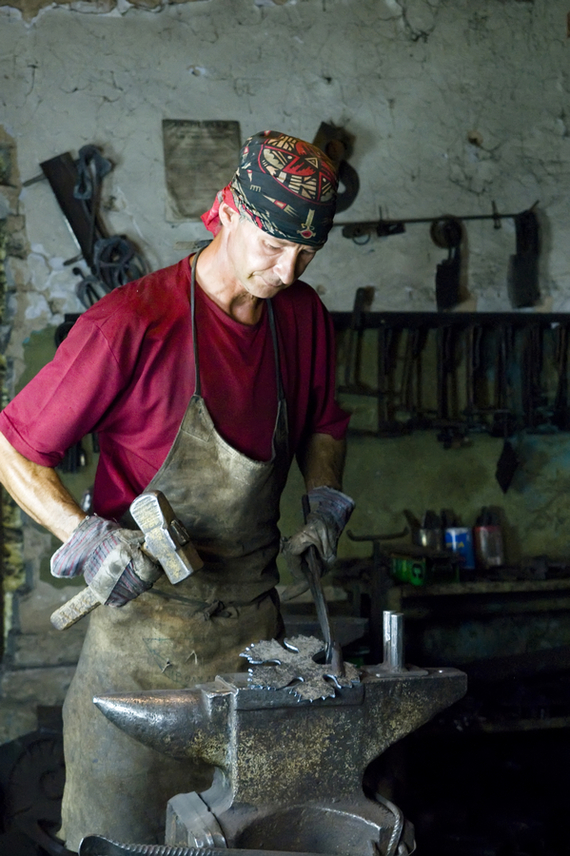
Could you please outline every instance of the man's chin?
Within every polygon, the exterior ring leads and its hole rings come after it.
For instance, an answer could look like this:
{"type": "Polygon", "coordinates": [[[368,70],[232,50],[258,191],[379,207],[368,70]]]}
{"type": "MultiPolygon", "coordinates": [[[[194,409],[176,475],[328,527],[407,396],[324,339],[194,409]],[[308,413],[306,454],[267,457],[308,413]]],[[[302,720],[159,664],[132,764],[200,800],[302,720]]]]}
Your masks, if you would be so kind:
{"type": "Polygon", "coordinates": [[[250,293],[255,296],[261,298],[267,298],[273,296],[286,287],[282,282],[275,283],[269,283],[265,280],[261,280],[257,283],[253,284],[250,288],[250,293]]]}

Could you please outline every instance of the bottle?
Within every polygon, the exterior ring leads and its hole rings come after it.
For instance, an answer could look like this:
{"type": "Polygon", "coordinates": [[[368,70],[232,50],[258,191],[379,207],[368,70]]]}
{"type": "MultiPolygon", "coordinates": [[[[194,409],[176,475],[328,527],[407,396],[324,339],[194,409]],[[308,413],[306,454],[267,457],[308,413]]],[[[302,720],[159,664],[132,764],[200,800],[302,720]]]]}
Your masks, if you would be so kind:
{"type": "Polygon", "coordinates": [[[498,513],[487,507],[483,507],[474,527],[474,535],[475,553],[478,566],[482,569],[488,569],[501,566],[505,564],[503,538],[498,513]]]}

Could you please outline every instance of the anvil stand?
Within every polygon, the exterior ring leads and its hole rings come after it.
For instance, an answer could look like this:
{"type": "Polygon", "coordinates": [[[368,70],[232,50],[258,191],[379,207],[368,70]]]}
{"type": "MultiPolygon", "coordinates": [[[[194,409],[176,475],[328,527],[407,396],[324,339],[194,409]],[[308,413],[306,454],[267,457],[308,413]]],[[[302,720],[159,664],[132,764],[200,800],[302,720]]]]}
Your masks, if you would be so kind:
{"type": "Polygon", "coordinates": [[[294,685],[272,690],[255,688],[247,674],[220,675],[215,681],[179,691],[156,691],[97,697],[93,701],[110,720],[134,738],[155,749],[178,758],[200,759],[216,766],[212,787],[203,793],[180,794],[168,801],[165,846],[128,847],[120,851],[89,849],[87,838],[80,853],[176,854],[193,853],[195,847],[358,856],[405,856],[415,849],[413,828],[397,807],[378,795],[368,798],[361,787],[366,767],[392,744],[412,732],[465,694],[467,681],[465,674],[453,668],[406,668],[403,663],[402,615],[384,612],[384,662],[362,668],[359,681],[337,689],[333,696],[309,701],[296,699],[294,685]]]}

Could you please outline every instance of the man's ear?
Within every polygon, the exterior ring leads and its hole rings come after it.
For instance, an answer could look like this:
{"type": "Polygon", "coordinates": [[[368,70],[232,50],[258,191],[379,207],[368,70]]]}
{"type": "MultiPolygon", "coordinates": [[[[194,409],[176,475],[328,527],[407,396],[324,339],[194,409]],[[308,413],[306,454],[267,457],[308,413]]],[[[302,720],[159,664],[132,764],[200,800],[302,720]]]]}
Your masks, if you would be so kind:
{"type": "Polygon", "coordinates": [[[219,206],[218,215],[222,226],[229,226],[238,222],[240,214],[229,206],[226,202],[222,201],[219,206]]]}

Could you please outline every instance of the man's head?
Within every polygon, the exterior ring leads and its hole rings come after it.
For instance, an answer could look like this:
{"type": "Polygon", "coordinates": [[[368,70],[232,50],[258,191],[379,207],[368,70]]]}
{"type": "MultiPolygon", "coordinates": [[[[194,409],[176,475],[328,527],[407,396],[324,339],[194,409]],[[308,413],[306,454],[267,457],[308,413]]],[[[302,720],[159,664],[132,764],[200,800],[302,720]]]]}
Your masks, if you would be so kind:
{"type": "Polygon", "coordinates": [[[202,217],[207,228],[215,234],[220,229],[219,204],[224,202],[267,234],[280,240],[301,244],[319,249],[326,242],[334,217],[336,202],[337,178],[333,164],[321,150],[311,144],[292,136],[274,131],[265,131],[250,137],[242,148],[239,166],[230,183],[218,193],[213,208],[202,217]]]}

